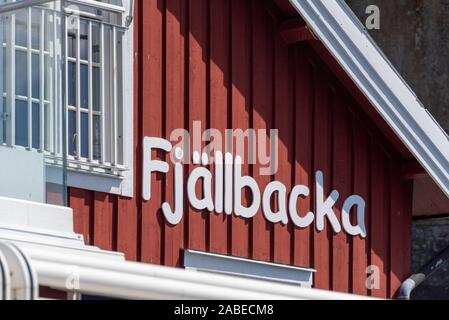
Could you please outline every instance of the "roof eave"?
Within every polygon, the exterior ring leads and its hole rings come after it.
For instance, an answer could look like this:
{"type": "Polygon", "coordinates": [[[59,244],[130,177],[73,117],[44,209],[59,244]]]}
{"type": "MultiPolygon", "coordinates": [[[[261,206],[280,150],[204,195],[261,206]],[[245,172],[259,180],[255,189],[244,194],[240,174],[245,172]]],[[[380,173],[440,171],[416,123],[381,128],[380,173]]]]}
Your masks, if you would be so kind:
{"type": "Polygon", "coordinates": [[[430,114],[422,105],[416,96],[374,42],[358,19],[343,0],[289,0],[316,35],[379,113],[445,194],[449,197],[449,140],[447,135],[430,114]]]}

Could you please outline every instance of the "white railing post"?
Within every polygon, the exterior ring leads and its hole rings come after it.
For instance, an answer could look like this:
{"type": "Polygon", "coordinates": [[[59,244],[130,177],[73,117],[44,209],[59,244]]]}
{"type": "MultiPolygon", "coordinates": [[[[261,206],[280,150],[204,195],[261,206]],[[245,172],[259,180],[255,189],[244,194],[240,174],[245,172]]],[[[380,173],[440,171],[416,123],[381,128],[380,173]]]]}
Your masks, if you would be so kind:
{"type": "Polygon", "coordinates": [[[32,100],[32,89],[33,85],[32,80],[32,49],[31,51],[32,45],[32,24],[31,26],[32,18],[32,9],[30,6],[27,10],[27,16],[26,20],[27,26],[27,96],[28,116],[27,120],[28,126],[28,137],[27,146],[30,151],[32,148],[32,113],[33,115],[32,108],[33,103],[32,100]]]}
{"type": "Polygon", "coordinates": [[[45,145],[45,122],[44,124],[45,116],[45,105],[44,101],[45,97],[45,72],[46,74],[45,65],[45,31],[44,33],[45,27],[45,11],[41,9],[40,22],[40,41],[39,45],[40,53],[39,51],[40,69],[40,78],[39,76],[40,82],[40,106],[39,121],[40,125],[39,136],[39,150],[44,153],[45,145]]]}
{"type": "Polygon", "coordinates": [[[103,165],[105,162],[105,140],[106,142],[105,135],[105,78],[104,80],[105,74],[105,62],[104,47],[105,49],[104,40],[104,25],[100,23],[100,82],[100,108],[101,116],[100,120],[101,124],[100,123],[101,129],[100,127],[101,132],[100,143],[101,153],[100,160],[103,165]]]}
{"type": "Polygon", "coordinates": [[[6,81],[6,112],[8,116],[6,123],[6,135],[7,133],[6,141],[7,145],[11,147],[15,145],[15,22],[16,18],[15,13],[9,14],[9,29],[7,33],[6,46],[6,77],[9,81],[6,81]]]}
{"type": "Polygon", "coordinates": [[[93,161],[93,70],[92,63],[93,57],[92,53],[93,49],[92,44],[92,23],[89,19],[88,24],[88,161],[91,162],[93,161]]]}
{"type": "Polygon", "coordinates": [[[4,132],[4,127],[6,112],[5,107],[3,102],[4,100],[4,73],[3,71],[5,67],[3,63],[4,53],[4,30],[6,30],[4,18],[4,16],[0,14],[0,111],[1,115],[0,120],[0,143],[5,143],[5,138],[3,134],[4,132]]]}

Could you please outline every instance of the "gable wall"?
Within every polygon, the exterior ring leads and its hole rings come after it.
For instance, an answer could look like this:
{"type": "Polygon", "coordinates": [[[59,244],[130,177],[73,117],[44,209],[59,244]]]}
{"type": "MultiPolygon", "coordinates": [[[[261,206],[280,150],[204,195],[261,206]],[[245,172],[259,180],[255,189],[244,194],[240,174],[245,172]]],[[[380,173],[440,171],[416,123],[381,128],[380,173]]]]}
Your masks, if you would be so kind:
{"type": "MultiPolygon", "coordinates": [[[[182,266],[182,249],[192,249],[313,268],[317,270],[314,281],[317,288],[390,297],[408,274],[410,257],[411,185],[401,179],[400,170],[402,160],[348,92],[307,42],[287,45],[277,31],[280,19],[267,9],[264,1],[218,0],[142,0],[137,2],[135,55],[135,198],[129,199],[90,191],[71,188],[69,192],[70,205],[74,210],[76,228],[89,242],[102,248],[125,252],[127,259],[172,266],[182,266]],[[176,128],[191,129],[193,120],[200,120],[204,128],[279,129],[279,171],[274,177],[258,176],[258,165],[244,166],[243,173],[253,175],[261,189],[272,180],[282,181],[289,191],[296,184],[314,185],[314,171],[324,171],[326,195],[334,188],[339,191],[342,199],[356,193],[366,200],[367,239],[349,237],[344,233],[334,234],[327,224],[324,232],[317,232],[313,227],[301,230],[290,224],[285,226],[269,224],[260,213],[250,220],[195,211],[186,204],[183,222],[174,227],[166,223],[160,208],[164,200],[173,204],[173,173],[152,176],[152,199],[147,202],[141,200],[142,139],[146,136],[167,137],[176,128]],[[381,288],[371,291],[365,288],[367,265],[378,266],[381,288]]],[[[301,213],[314,209],[313,196],[299,201],[298,208],[301,213]]],[[[334,210],[339,217],[342,204],[340,199],[334,210]]]]}

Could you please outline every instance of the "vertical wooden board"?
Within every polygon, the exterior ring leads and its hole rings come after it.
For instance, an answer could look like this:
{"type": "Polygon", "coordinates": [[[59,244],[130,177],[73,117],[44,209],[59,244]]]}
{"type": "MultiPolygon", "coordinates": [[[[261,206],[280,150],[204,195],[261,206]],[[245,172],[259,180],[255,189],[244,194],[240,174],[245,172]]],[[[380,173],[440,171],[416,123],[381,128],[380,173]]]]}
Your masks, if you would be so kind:
{"type": "MultiPolygon", "coordinates": [[[[137,125],[141,128],[141,139],[146,136],[153,137],[163,137],[163,76],[163,65],[164,59],[163,54],[164,50],[163,41],[164,32],[163,21],[165,6],[165,0],[152,0],[150,1],[141,1],[142,18],[140,31],[142,39],[142,50],[141,57],[142,65],[138,65],[138,70],[141,74],[141,105],[138,114],[142,116],[138,121],[137,125]]],[[[163,221],[161,207],[163,200],[162,196],[163,190],[162,190],[164,175],[155,172],[151,178],[151,197],[150,201],[144,201],[141,205],[141,260],[148,263],[163,264],[163,258],[161,254],[163,221]]],[[[164,159],[164,154],[153,151],[152,159],[164,159]]],[[[141,180],[135,182],[141,184],[141,180]]],[[[141,163],[142,159],[138,159],[141,163]]]]}
{"type": "Polygon", "coordinates": [[[131,198],[117,197],[117,251],[124,253],[127,260],[137,261],[138,257],[137,247],[138,249],[138,209],[137,202],[141,199],[131,198]]]}
{"type": "MultiPolygon", "coordinates": [[[[210,2],[210,104],[210,125],[212,129],[216,129],[221,133],[223,138],[221,142],[222,146],[222,154],[225,150],[224,145],[225,141],[224,136],[225,131],[228,127],[230,120],[228,116],[230,103],[229,96],[231,82],[229,49],[230,45],[230,0],[215,0],[210,2]]],[[[211,214],[209,220],[209,248],[211,252],[223,254],[228,254],[228,222],[231,218],[224,214],[211,214]]],[[[210,166],[213,173],[214,167],[210,166]]]]}
{"type": "MultiPolygon", "coordinates": [[[[314,129],[314,172],[322,170],[324,178],[324,197],[328,196],[332,190],[331,189],[332,171],[331,173],[332,150],[332,131],[331,110],[329,104],[329,90],[328,75],[315,64],[314,73],[315,102],[314,129]]],[[[315,287],[321,289],[330,289],[330,277],[332,270],[332,265],[330,259],[330,234],[328,221],[324,221],[324,230],[318,231],[315,227],[314,234],[314,248],[313,257],[314,267],[317,271],[315,275],[315,287]]],[[[316,209],[316,203],[313,208],[316,209]]]]}
{"type": "MultiPolygon", "coordinates": [[[[165,93],[166,97],[165,110],[165,136],[168,140],[173,130],[183,129],[185,124],[184,116],[185,102],[185,64],[186,62],[185,51],[187,27],[187,1],[179,0],[174,1],[167,1],[166,20],[167,27],[166,42],[166,89],[165,93]]],[[[184,247],[184,219],[177,226],[172,226],[164,219],[165,223],[165,227],[163,247],[165,260],[163,264],[171,266],[180,266],[181,249],[184,247]]],[[[165,179],[165,201],[169,203],[173,211],[174,209],[174,170],[171,161],[170,155],[166,154],[166,160],[170,165],[171,169],[165,179]]]]}
{"type": "Polygon", "coordinates": [[[366,238],[357,237],[353,238],[352,243],[353,248],[352,253],[352,293],[362,295],[368,295],[369,291],[366,284],[367,276],[367,268],[369,264],[370,250],[369,240],[372,236],[370,230],[370,206],[371,202],[370,197],[370,148],[368,136],[359,122],[359,119],[353,116],[351,121],[353,129],[354,158],[354,186],[353,193],[362,197],[366,201],[365,212],[365,226],[368,233],[366,238]]]}
{"type": "Polygon", "coordinates": [[[383,298],[387,297],[388,251],[388,228],[386,227],[389,222],[387,218],[389,214],[385,212],[387,200],[385,193],[385,169],[386,165],[385,160],[385,156],[380,146],[374,141],[372,141],[371,169],[371,227],[370,231],[371,235],[371,259],[370,264],[372,268],[373,281],[371,290],[372,296],[383,298]]]}
{"type": "Polygon", "coordinates": [[[69,206],[73,209],[74,229],[75,232],[83,235],[86,244],[92,244],[92,236],[91,231],[93,227],[91,224],[92,212],[92,193],[93,192],[76,188],[69,188],[68,192],[69,206]]]}
{"type": "MultiPolygon", "coordinates": [[[[253,63],[253,72],[252,83],[254,95],[252,116],[253,120],[253,127],[258,138],[264,137],[266,140],[258,140],[258,154],[263,154],[264,157],[270,157],[270,130],[272,129],[273,117],[273,54],[274,22],[257,0],[253,0],[252,3],[252,27],[253,55],[252,59],[253,63]]],[[[264,217],[261,205],[260,209],[252,221],[252,242],[251,255],[252,259],[258,260],[269,261],[271,257],[271,234],[274,227],[264,217]]],[[[260,159],[256,159],[256,163],[253,167],[253,176],[262,192],[272,179],[271,175],[267,174],[268,164],[262,164],[260,159]]]]}
{"type": "Polygon", "coordinates": [[[401,172],[396,169],[401,167],[400,163],[396,161],[392,161],[389,167],[391,191],[390,214],[390,270],[390,282],[391,280],[389,296],[392,298],[404,279],[404,260],[407,259],[405,252],[404,233],[407,232],[404,228],[406,224],[405,221],[406,218],[404,214],[402,187],[401,172]]]}
{"type": "MultiPolygon", "coordinates": [[[[311,67],[306,53],[302,45],[296,47],[297,54],[296,63],[296,86],[295,127],[295,172],[294,181],[295,185],[302,185],[309,186],[310,190],[309,197],[298,199],[297,206],[297,210],[299,215],[303,216],[312,210],[313,188],[314,177],[313,176],[313,110],[313,71],[311,67]]],[[[292,249],[294,252],[294,259],[293,263],[298,266],[308,267],[312,267],[311,254],[311,243],[310,238],[313,231],[313,224],[309,227],[303,229],[295,228],[294,235],[294,245],[292,249]]]]}
{"type": "MultiPolygon", "coordinates": [[[[284,184],[287,190],[291,190],[291,179],[293,155],[293,116],[292,118],[293,106],[292,83],[291,60],[289,47],[278,33],[275,38],[275,128],[279,130],[278,155],[279,168],[275,176],[276,180],[284,184]]],[[[274,261],[278,263],[287,264],[291,263],[291,236],[292,224],[287,225],[277,224],[274,227],[274,261]]],[[[275,206],[275,210],[280,210],[278,200],[275,206]]],[[[287,207],[281,210],[285,210],[289,211],[287,207]]],[[[286,198],[286,204],[289,203],[286,198]]]]}
{"type": "MultiPolygon", "coordinates": [[[[393,298],[396,294],[402,282],[408,277],[410,272],[411,242],[412,215],[413,185],[413,181],[403,181],[400,172],[393,172],[391,179],[391,214],[390,219],[391,223],[390,234],[391,247],[390,258],[390,277],[391,281],[390,290],[390,297],[393,298]]],[[[397,159],[394,165],[399,165],[397,159]]]]}
{"type": "Polygon", "coordinates": [[[116,250],[114,241],[115,239],[114,225],[115,221],[114,222],[115,207],[114,209],[115,196],[103,193],[95,192],[94,195],[94,232],[93,241],[94,245],[99,247],[104,250],[116,250]]]}
{"type": "MultiPolygon", "coordinates": [[[[249,1],[232,0],[231,9],[232,23],[232,128],[247,131],[250,122],[251,100],[251,33],[249,1]]],[[[231,245],[232,255],[244,257],[249,257],[249,220],[232,216],[231,245]]],[[[242,167],[242,175],[249,175],[249,167],[247,164],[247,151],[245,154],[241,155],[244,160],[244,164],[242,167]]],[[[247,205],[247,199],[244,192],[242,198],[243,205],[247,205]]],[[[247,142],[245,142],[245,149],[247,149],[247,142]]],[[[237,155],[235,148],[233,155],[237,155]]]]}
{"type": "MultiPolygon", "coordinates": [[[[126,259],[135,261],[140,260],[141,256],[140,250],[141,246],[140,241],[141,229],[141,185],[137,179],[142,176],[141,163],[142,152],[141,151],[142,144],[141,129],[142,131],[140,120],[142,115],[141,110],[141,97],[142,93],[141,78],[142,75],[138,65],[142,63],[142,41],[140,28],[141,26],[141,16],[136,13],[134,21],[134,76],[134,86],[139,89],[134,91],[134,104],[133,121],[134,125],[133,140],[133,170],[134,194],[131,198],[117,197],[117,251],[125,253],[126,259]]],[[[138,13],[142,12],[142,4],[138,0],[135,4],[135,12],[138,13]]]]}
{"type": "MultiPolygon", "coordinates": [[[[204,145],[194,134],[194,122],[201,124],[201,133],[208,128],[207,113],[207,71],[208,51],[208,1],[204,0],[189,1],[189,83],[189,112],[188,116],[189,122],[189,130],[191,134],[191,151],[202,153],[204,145]]],[[[198,211],[190,206],[188,215],[189,223],[189,230],[188,235],[189,241],[188,245],[190,249],[205,251],[207,247],[207,235],[206,230],[209,213],[207,210],[198,211]]],[[[200,180],[196,186],[196,194],[201,199],[203,192],[200,180]]],[[[189,165],[190,173],[197,165],[189,165]]]]}
{"type": "Polygon", "coordinates": [[[409,276],[411,271],[411,248],[412,234],[411,236],[412,228],[413,200],[413,190],[414,182],[410,180],[408,181],[402,181],[402,199],[404,214],[404,221],[403,219],[404,227],[404,231],[402,235],[403,239],[402,242],[404,243],[403,252],[404,257],[402,262],[403,264],[403,276],[402,280],[405,280],[405,277],[409,276]]]}
{"type": "Polygon", "coordinates": [[[385,297],[388,298],[390,297],[391,285],[391,227],[391,191],[392,191],[390,178],[391,174],[390,169],[390,165],[392,161],[391,154],[384,149],[384,187],[383,191],[385,199],[384,204],[383,210],[384,214],[384,227],[386,247],[386,252],[383,258],[385,266],[384,269],[385,274],[386,288],[385,297]]]}
{"type": "MultiPolygon", "coordinates": [[[[340,196],[334,207],[334,211],[339,221],[341,222],[342,207],[345,199],[351,195],[352,189],[352,155],[351,138],[349,117],[347,109],[347,103],[342,97],[340,93],[333,91],[333,111],[333,167],[332,171],[333,175],[333,183],[332,187],[339,192],[340,196]]],[[[332,270],[332,289],[341,292],[349,292],[350,280],[350,238],[344,229],[336,235],[333,231],[332,248],[332,261],[333,265],[332,270]]]]}
{"type": "MultiPolygon", "coordinates": [[[[137,261],[140,257],[140,241],[139,237],[140,233],[140,204],[142,200],[140,196],[141,187],[137,180],[137,178],[142,176],[138,160],[141,155],[139,148],[141,146],[140,127],[139,120],[141,116],[140,110],[141,106],[140,102],[141,95],[140,90],[134,90],[134,109],[133,116],[134,126],[133,139],[134,143],[133,148],[133,168],[134,194],[132,198],[117,197],[117,250],[124,253],[127,260],[137,261]]],[[[138,68],[141,61],[141,38],[139,37],[140,19],[138,14],[134,21],[135,26],[134,57],[134,83],[137,88],[141,89],[140,78],[141,75],[138,68]]],[[[136,2],[135,12],[141,12],[141,4],[136,2]]]]}

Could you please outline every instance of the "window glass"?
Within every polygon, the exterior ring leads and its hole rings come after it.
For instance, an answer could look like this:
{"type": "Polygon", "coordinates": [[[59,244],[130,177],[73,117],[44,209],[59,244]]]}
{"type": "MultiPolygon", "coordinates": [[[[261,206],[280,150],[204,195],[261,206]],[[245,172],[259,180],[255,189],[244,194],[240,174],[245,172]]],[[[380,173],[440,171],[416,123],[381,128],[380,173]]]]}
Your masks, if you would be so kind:
{"type": "Polygon", "coordinates": [[[98,63],[100,62],[100,28],[99,24],[93,22],[92,27],[92,61],[98,63]]]}
{"type": "Polygon", "coordinates": [[[86,158],[88,157],[88,140],[89,142],[88,133],[89,133],[88,126],[88,114],[83,112],[81,114],[81,157],[86,158]]]}
{"type": "Polygon", "coordinates": [[[80,99],[81,97],[80,106],[82,108],[87,109],[89,104],[88,105],[89,100],[88,95],[89,82],[88,77],[88,66],[83,64],[80,67],[80,99]]]}
{"type": "MultiPolygon", "coordinates": [[[[7,122],[6,117],[3,121],[3,125],[2,129],[3,128],[2,132],[3,136],[3,141],[0,142],[5,143],[6,143],[7,132],[6,130],[7,126],[7,122]]],[[[6,98],[4,98],[2,99],[3,103],[3,109],[6,110],[6,98]]]]}
{"type": "Polygon", "coordinates": [[[15,63],[15,89],[17,95],[27,96],[27,76],[28,72],[27,63],[27,53],[22,51],[16,50],[15,63]]]}
{"type": "Polygon", "coordinates": [[[93,119],[93,159],[96,160],[101,160],[101,121],[100,116],[94,114],[93,119]]]}
{"type": "Polygon", "coordinates": [[[39,149],[40,147],[40,105],[36,103],[33,103],[32,106],[32,148],[39,149]]]}
{"type": "Polygon", "coordinates": [[[68,132],[67,137],[68,142],[67,144],[68,150],[68,154],[72,156],[76,156],[76,112],[74,111],[69,111],[68,113],[67,126],[67,130],[68,132]]]}
{"type": "Polygon", "coordinates": [[[40,49],[40,31],[41,19],[42,15],[40,11],[36,10],[32,10],[32,14],[31,16],[32,20],[31,29],[31,44],[33,49],[40,49]]]}
{"type": "Polygon", "coordinates": [[[76,64],[72,62],[68,63],[67,75],[67,79],[68,95],[67,100],[68,98],[68,104],[71,106],[76,106],[76,64]]]}
{"type": "Polygon", "coordinates": [[[51,137],[53,134],[53,130],[50,130],[51,126],[50,125],[52,119],[50,115],[51,111],[51,105],[49,104],[45,104],[44,107],[44,120],[45,126],[44,135],[44,149],[47,151],[51,151],[51,146],[50,141],[51,137]]]}
{"type": "Polygon", "coordinates": [[[28,9],[22,9],[24,10],[17,11],[15,15],[15,44],[23,47],[27,47],[27,21],[28,9]]]}
{"type": "Polygon", "coordinates": [[[77,46],[76,40],[77,34],[76,28],[77,20],[77,19],[73,17],[68,19],[67,20],[67,35],[68,33],[67,40],[67,53],[68,57],[75,58],[76,58],[77,46]]]}
{"type": "Polygon", "coordinates": [[[3,76],[3,90],[2,92],[6,93],[6,61],[6,49],[2,49],[3,51],[3,56],[2,63],[3,61],[2,75],[0,76],[3,76]]]}
{"type": "Polygon", "coordinates": [[[80,59],[84,60],[88,60],[89,39],[88,36],[88,22],[85,20],[81,19],[80,24],[80,59]]]}
{"type": "Polygon", "coordinates": [[[15,105],[15,145],[27,147],[28,145],[28,102],[20,100],[17,99],[15,105]]]}
{"type": "Polygon", "coordinates": [[[40,99],[40,56],[37,54],[32,53],[32,97],[38,99],[40,99]]]}
{"type": "Polygon", "coordinates": [[[50,101],[50,85],[54,76],[54,70],[52,58],[49,56],[45,56],[44,61],[44,69],[45,73],[44,80],[44,99],[48,101],[49,99],[50,101]]]}
{"type": "Polygon", "coordinates": [[[94,67],[92,71],[93,73],[92,77],[93,77],[92,81],[93,91],[93,110],[96,111],[100,111],[100,84],[101,86],[100,77],[100,68],[96,67],[94,67]]]}

